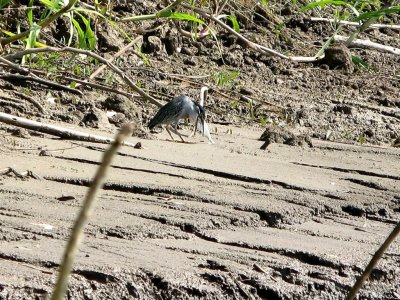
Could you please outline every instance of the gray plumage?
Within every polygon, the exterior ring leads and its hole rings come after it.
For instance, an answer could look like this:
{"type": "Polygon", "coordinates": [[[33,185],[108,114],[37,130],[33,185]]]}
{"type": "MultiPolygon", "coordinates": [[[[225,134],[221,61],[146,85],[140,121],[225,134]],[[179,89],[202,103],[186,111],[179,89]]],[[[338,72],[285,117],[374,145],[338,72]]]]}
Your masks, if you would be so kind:
{"type": "Polygon", "coordinates": [[[177,130],[178,123],[182,119],[188,118],[190,121],[195,126],[194,131],[195,132],[199,118],[201,122],[202,128],[204,128],[205,112],[203,108],[200,104],[194,102],[187,96],[182,95],[175,98],[159,109],[157,113],[150,121],[148,125],[150,130],[159,125],[166,125],[166,129],[170,136],[174,140],[167,126],[173,125],[174,131],[177,135],[178,134],[182,141],[184,141],[181,135],[177,130]]]}

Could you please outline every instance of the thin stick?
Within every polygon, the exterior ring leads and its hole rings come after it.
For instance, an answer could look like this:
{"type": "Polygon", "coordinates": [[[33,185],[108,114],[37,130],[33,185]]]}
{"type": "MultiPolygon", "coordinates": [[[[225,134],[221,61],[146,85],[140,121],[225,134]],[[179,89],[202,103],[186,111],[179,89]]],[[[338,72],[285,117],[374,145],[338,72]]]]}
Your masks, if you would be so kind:
{"type": "Polygon", "coordinates": [[[229,32],[237,37],[248,45],[252,49],[260,53],[272,56],[276,56],[281,58],[299,62],[312,62],[320,60],[323,58],[323,55],[318,57],[307,57],[287,56],[279,52],[264,46],[260,45],[249,40],[229,26],[215,17],[210,13],[202,9],[197,8],[192,6],[185,3],[180,4],[186,8],[192,10],[206,18],[212,20],[217,23],[223,28],[229,32]]]}
{"type": "Polygon", "coordinates": [[[55,77],[72,82],[74,81],[84,86],[88,86],[93,88],[110,92],[123,95],[127,97],[139,97],[139,96],[115,89],[115,88],[103,85],[97,83],[87,82],[87,81],[71,77],[62,75],[58,75],[55,77]]]}
{"type": "Polygon", "coordinates": [[[145,99],[154,104],[160,107],[163,105],[153,97],[144,92],[141,88],[137,87],[128,76],[124,75],[126,74],[116,66],[99,55],[93,52],[86,50],[79,49],[70,47],[57,48],[51,47],[47,47],[45,48],[35,48],[27,49],[15,54],[11,55],[5,56],[6,59],[12,59],[16,57],[21,57],[27,54],[46,52],[70,52],[82,54],[95,58],[98,61],[107,65],[125,81],[128,85],[145,99]]]}
{"type": "Polygon", "coordinates": [[[11,79],[30,81],[36,82],[59,89],[71,92],[72,93],[77,94],[83,97],[83,93],[79,90],[65,86],[55,82],[48,80],[43,79],[36,76],[25,75],[13,74],[8,74],[0,73],[0,78],[7,79],[11,79]]]}
{"type": "Polygon", "coordinates": [[[385,252],[389,246],[395,239],[400,232],[400,222],[399,222],[384,242],[376,252],[367,266],[362,274],[358,279],[349,293],[346,299],[347,300],[353,300],[360,289],[364,283],[368,278],[371,272],[385,252]]]}
{"type": "MultiPolygon", "coordinates": [[[[74,130],[68,129],[58,126],[46,124],[31,120],[0,112],[0,122],[40,132],[60,137],[65,139],[85,141],[89,142],[109,144],[114,142],[113,139],[101,136],[86,133],[74,130]]],[[[124,145],[132,147],[136,145],[125,141],[124,145]]]]}
{"type": "MultiPolygon", "coordinates": [[[[357,26],[357,27],[361,26],[361,23],[342,20],[338,20],[325,18],[317,17],[310,17],[310,21],[319,22],[326,22],[335,24],[339,24],[353,26],[357,26]]],[[[400,29],[400,25],[392,24],[372,24],[368,27],[374,29],[386,28],[395,29],[400,29]]]]}
{"type": "Polygon", "coordinates": [[[42,105],[37,101],[31,97],[20,92],[16,91],[12,91],[14,94],[19,96],[23,98],[29,102],[33,105],[42,113],[46,113],[46,111],[42,105]]]}
{"type": "MultiPolygon", "coordinates": [[[[111,58],[107,61],[111,63],[113,62],[113,61],[124,53],[131,47],[139,41],[143,37],[138,37],[122,48],[111,58]]],[[[89,76],[89,79],[93,79],[103,71],[106,67],[106,65],[102,65],[89,76]]]]}
{"type": "Polygon", "coordinates": [[[95,176],[88,191],[87,191],[83,205],[73,227],[69,241],[65,250],[56,285],[51,298],[53,300],[61,300],[64,298],[68,285],[68,278],[71,271],[75,256],[83,236],[84,227],[87,224],[92,212],[98,191],[102,188],[106,175],[107,170],[111,163],[111,161],[117,150],[122,144],[124,139],[131,134],[133,127],[129,124],[124,124],[111,145],[104,154],[100,165],[96,172],[95,176]]]}
{"type": "MultiPolygon", "coordinates": [[[[391,46],[388,46],[377,43],[367,40],[358,39],[354,39],[349,46],[353,47],[368,48],[390,53],[398,55],[400,55],[400,48],[396,48],[391,46]]],[[[337,41],[347,41],[349,37],[342,36],[340,35],[336,35],[332,38],[337,41]]]]}

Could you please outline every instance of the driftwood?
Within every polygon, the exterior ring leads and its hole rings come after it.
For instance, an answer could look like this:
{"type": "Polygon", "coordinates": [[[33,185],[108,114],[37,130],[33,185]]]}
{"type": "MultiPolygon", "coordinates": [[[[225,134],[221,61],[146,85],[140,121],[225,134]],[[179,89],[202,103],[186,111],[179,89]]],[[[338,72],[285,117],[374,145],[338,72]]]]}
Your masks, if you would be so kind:
{"type": "MultiPolygon", "coordinates": [[[[58,126],[46,124],[24,118],[18,117],[8,114],[0,112],[0,122],[2,122],[11,125],[52,135],[57,136],[64,139],[84,141],[98,143],[110,144],[114,142],[113,138],[102,137],[104,136],[94,135],[74,130],[68,129],[58,126]]],[[[123,145],[132,147],[136,147],[134,143],[124,142],[123,145]]]]}
{"type": "MultiPolygon", "coordinates": [[[[353,47],[369,48],[398,55],[400,55],[400,48],[396,48],[391,46],[388,46],[373,42],[369,40],[356,39],[351,42],[350,46],[353,47]]],[[[333,38],[337,41],[343,42],[348,40],[348,37],[339,35],[335,35],[333,38]]]]}

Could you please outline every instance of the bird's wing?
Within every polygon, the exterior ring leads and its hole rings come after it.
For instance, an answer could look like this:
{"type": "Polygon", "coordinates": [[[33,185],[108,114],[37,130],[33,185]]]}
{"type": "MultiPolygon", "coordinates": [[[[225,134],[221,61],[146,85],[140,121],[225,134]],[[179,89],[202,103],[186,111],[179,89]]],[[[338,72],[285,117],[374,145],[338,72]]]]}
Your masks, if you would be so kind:
{"type": "Polygon", "coordinates": [[[179,121],[179,117],[184,105],[185,96],[178,96],[160,108],[156,115],[151,119],[148,125],[149,128],[151,129],[158,125],[163,124],[168,124],[179,121]]]}

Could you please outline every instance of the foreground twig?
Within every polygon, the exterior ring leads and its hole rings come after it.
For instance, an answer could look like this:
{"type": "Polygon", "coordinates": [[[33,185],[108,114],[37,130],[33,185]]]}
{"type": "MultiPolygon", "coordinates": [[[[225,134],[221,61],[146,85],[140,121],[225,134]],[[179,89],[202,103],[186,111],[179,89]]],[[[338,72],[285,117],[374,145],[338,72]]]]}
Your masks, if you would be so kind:
{"type": "Polygon", "coordinates": [[[70,47],[57,48],[53,47],[47,47],[45,48],[35,48],[27,49],[15,54],[5,56],[6,59],[11,60],[18,57],[21,57],[27,54],[46,52],[68,52],[77,53],[89,56],[94,58],[100,62],[107,65],[125,81],[128,85],[145,99],[154,104],[160,107],[163,105],[153,97],[144,92],[141,88],[137,87],[128,76],[126,76],[124,72],[112,63],[108,61],[99,55],[93,52],[86,50],[79,49],[70,47]]]}
{"type": "MultiPolygon", "coordinates": [[[[388,46],[377,43],[367,40],[356,39],[351,42],[350,46],[355,47],[365,48],[369,48],[378,50],[398,55],[400,55],[400,48],[396,48],[391,46],[388,46]]],[[[333,36],[334,40],[342,42],[343,41],[347,41],[348,39],[349,38],[344,36],[338,35],[333,36]]]]}
{"type": "Polygon", "coordinates": [[[386,250],[389,246],[394,240],[400,232],[400,222],[399,222],[377,251],[376,252],[367,266],[362,274],[358,279],[346,298],[346,300],[353,300],[360,289],[369,276],[371,272],[378,262],[383,255],[386,250]]]}
{"type": "Polygon", "coordinates": [[[130,135],[133,129],[131,125],[125,124],[122,128],[112,144],[103,155],[102,161],[97,171],[89,189],[86,194],[84,202],[78,217],[75,221],[70,238],[64,252],[63,258],[56,285],[51,298],[53,300],[59,300],[63,299],[68,285],[68,278],[71,271],[75,255],[78,249],[80,243],[83,237],[83,231],[92,213],[96,196],[99,190],[103,185],[106,175],[107,170],[111,163],[111,161],[118,148],[122,145],[125,138],[130,135]]]}
{"type": "MultiPolygon", "coordinates": [[[[102,143],[109,144],[115,141],[111,138],[95,135],[90,134],[53,125],[45,124],[23,118],[0,112],[0,122],[28,129],[33,130],[67,139],[72,140],[77,140],[98,143],[102,143]]],[[[135,144],[124,142],[124,145],[128,146],[135,147],[135,144]]]]}

